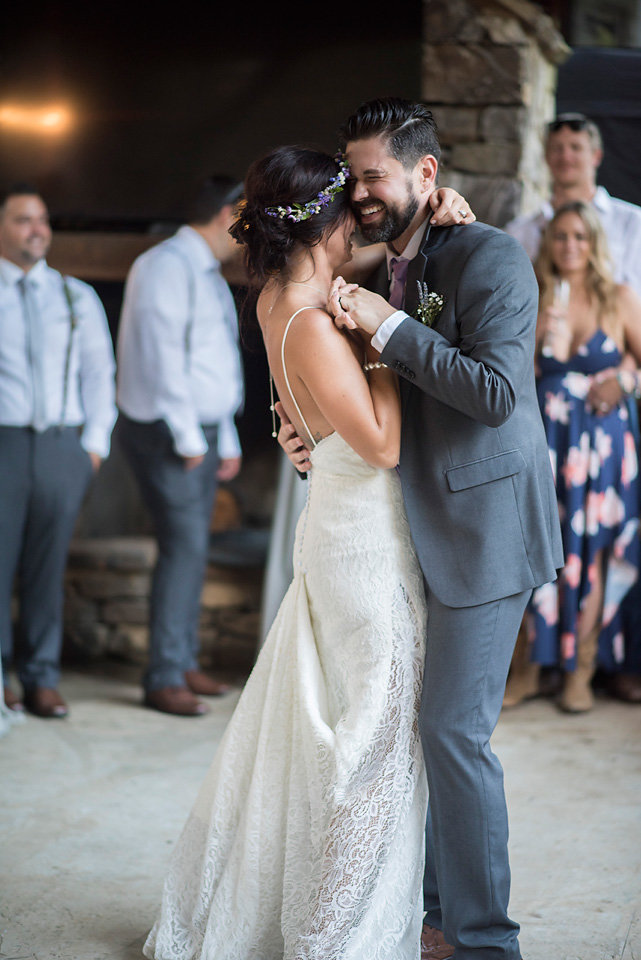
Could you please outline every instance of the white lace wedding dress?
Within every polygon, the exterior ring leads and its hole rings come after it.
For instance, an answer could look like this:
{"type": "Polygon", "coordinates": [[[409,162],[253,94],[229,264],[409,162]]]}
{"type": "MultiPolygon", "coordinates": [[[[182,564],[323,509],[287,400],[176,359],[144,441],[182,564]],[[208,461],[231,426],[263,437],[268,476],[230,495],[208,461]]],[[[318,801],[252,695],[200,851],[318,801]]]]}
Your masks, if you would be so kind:
{"type": "Polygon", "coordinates": [[[408,530],[397,472],[370,467],[335,432],[314,446],[307,504],[298,524],[294,557],[294,578],[232,718],[176,848],[165,884],[161,911],[144,947],[145,956],[157,960],[418,960],[422,910],[422,882],[427,789],[417,722],[424,652],[425,614],[422,579],[408,530]]]}

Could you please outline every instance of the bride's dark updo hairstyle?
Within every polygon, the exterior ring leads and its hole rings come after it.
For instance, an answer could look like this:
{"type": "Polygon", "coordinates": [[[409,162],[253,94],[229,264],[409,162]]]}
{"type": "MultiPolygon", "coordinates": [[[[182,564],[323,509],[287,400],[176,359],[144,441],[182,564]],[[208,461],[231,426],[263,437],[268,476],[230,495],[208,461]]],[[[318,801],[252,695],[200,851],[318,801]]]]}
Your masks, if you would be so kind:
{"type": "Polygon", "coordinates": [[[297,221],[267,213],[266,209],[308,204],[324,191],[339,171],[338,161],[325,153],[297,146],[284,146],[274,150],[251,165],[245,179],[245,200],[240,206],[238,218],[230,230],[231,235],[244,246],[246,265],[251,279],[260,284],[276,274],[287,276],[288,261],[298,244],[310,248],[320,243],[326,233],[344,222],[350,212],[348,187],[335,193],[331,201],[306,219],[297,221]]]}

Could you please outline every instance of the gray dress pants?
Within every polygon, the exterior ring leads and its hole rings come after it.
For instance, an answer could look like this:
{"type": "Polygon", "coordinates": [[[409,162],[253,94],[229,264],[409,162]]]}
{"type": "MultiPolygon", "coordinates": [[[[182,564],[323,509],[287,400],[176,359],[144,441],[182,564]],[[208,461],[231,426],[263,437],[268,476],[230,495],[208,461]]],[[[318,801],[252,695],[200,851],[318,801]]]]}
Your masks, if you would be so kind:
{"type": "Polygon", "coordinates": [[[151,514],[158,543],[158,558],[153,576],[150,607],[150,658],[143,682],[148,692],[165,687],[184,686],[184,673],[198,667],[200,600],[208,555],[211,514],[217,489],[216,473],[218,465],[217,441],[218,429],[216,425],[203,427],[208,446],[203,463],[191,470],[185,470],[183,459],[174,452],[172,436],[165,420],[144,423],[132,420],[121,413],[116,430],[116,435],[138,482],[143,499],[151,514]]]}
{"type": "Polygon", "coordinates": [[[456,947],[455,960],[517,960],[520,956],[517,935],[520,927],[507,916],[510,885],[508,853],[508,822],[501,764],[491,749],[490,739],[499,717],[507,676],[518,630],[531,590],[475,607],[453,608],[442,605],[428,589],[428,629],[424,683],[419,721],[426,763],[430,799],[427,820],[424,889],[425,921],[443,931],[447,941],[456,947]]]}
{"type": "Polygon", "coordinates": [[[19,678],[25,690],[41,687],[56,687],[59,680],[63,622],[63,583],[69,544],[80,507],[92,474],[91,459],[80,443],[78,429],[52,427],[40,433],[26,427],[0,426],[0,638],[5,676],[14,660],[11,607],[12,588],[17,585],[19,612],[15,663],[19,678]]]}

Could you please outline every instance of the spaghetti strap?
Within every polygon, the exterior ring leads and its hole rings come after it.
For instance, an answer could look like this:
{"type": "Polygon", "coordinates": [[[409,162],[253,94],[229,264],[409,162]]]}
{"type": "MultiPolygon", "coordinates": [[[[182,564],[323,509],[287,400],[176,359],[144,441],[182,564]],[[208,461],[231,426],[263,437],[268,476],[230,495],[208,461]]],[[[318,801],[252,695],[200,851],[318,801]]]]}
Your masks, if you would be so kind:
{"type": "Polygon", "coordinates": [[[286,385],[291,398],[302,423],[314,447],[317,445],[306,421],[292,391],[289,379],[286,371],[284,350],[286,337],[292,322],[298,314],[307,309],[316,309],[312,306],[303,306],[296,311],[290,318],[285,329],[281,345],[281,364],[286,385]]]}

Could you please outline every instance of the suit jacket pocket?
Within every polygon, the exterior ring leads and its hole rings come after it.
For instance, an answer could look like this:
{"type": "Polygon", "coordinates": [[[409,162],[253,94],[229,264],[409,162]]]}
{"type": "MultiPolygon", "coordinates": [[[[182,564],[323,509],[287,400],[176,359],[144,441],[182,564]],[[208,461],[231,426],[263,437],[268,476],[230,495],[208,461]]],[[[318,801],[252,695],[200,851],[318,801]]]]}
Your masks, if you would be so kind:
{"type": "Polygon", "coordinates": [[[516,449],[449,468],[445,471],[450,491],[455,492],[499,479],[515,475],[525,467],[525,460],[520,451],[516,449]]]}

